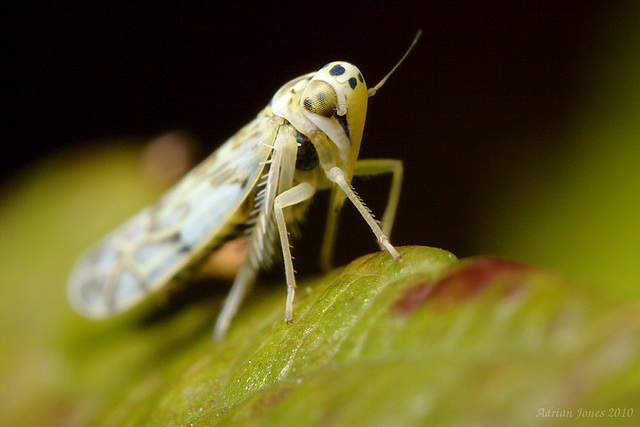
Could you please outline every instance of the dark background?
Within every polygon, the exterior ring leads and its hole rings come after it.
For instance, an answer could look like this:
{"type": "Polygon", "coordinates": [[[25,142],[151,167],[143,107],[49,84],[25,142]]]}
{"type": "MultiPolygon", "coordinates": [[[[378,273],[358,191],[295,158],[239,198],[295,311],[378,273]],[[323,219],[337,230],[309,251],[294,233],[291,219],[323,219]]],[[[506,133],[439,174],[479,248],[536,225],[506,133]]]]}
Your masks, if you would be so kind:
{"type": "MultiPolygon", "coordinates": [[[[16,5],[3,7],[5,131],[2,172],[3,181],[42,157],[109,138],[128,136],[147,138],[175,129],[185,129],[204,142],[203,155],[213,150],[264,107],[278,88],[292,78],[317,69],[331,60],[347,60],[357,65],[371,86],[384,76],[405,51],[418,29],[423,29],[422,39],[406,62],[370,102],[361,158],[388,157],[405,160],[406,178],[392,241],[398,244],[422,244],[445,248],[463,257],[483,250],[468,237],[480,226],[474,219],[493,194],[491,183],[505,179],[533,154],[545,168],[545,159],[559,158],[568,147],[553,144],[566,132],[567,119],[580,96],[580,82],[594,45],[609,17],[612,3],[583,1],[513,2],[443,2],[373,2],[354,4],[240,2],[108,5],[104,4],[16,5]]],[[[365,224],[348,208],[339,249],[340,260],[375,249],[372,243],[354,243],[370,238],[365,224]]],[[[382,212],[386,180],[354,181],[356,187],[375,212],[382,212]]],[[[324,215],[324,204],[315,204],[305,230],[312,244],[296,244],[296,255],[305,258],[304,247],[316,248],[319,237],[312,231],[324,215]]]]}

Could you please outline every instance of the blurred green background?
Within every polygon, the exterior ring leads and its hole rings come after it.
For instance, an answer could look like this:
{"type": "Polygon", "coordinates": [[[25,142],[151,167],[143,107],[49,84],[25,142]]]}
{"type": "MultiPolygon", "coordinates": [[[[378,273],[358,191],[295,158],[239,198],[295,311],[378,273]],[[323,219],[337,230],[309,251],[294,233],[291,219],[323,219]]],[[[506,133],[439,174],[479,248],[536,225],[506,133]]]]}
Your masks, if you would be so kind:
{"type": "Polygon", "coordinates": [[[640,33],[638,29],[638,7],[627,3],[627,8],[620,8],[600,34],[579,81],[580,88],[573,101],[570,114],[565,118],[565,132],[543,142],[544,135],[534,135],[538,143],[557,146],[557,156],[543,159],[535,149],[521,151],[517,154],[522,160],[517,163],[517,170],[510,169],[493,178],[491,186],[496,190],[495,197],[486,200],[474,231],[476,251],[509,254],[514,258],[548,266],[627,298],[640,295],[640,33]]]}

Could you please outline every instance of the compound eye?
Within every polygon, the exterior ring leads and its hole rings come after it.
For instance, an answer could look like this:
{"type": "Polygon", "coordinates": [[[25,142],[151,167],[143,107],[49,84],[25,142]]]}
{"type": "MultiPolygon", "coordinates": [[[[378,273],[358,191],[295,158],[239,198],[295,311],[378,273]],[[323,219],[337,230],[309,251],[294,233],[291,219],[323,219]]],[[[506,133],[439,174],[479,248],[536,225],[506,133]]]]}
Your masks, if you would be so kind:
{"type": "Polygon", "coordinates": [[[305,96],[303,102],[303,107],[309,112],[329,118],[333,116],[336,111],[338,99],[334,88],[326,82],[322,81],[311,81],[308,86],[305,92],[305,96]]]}

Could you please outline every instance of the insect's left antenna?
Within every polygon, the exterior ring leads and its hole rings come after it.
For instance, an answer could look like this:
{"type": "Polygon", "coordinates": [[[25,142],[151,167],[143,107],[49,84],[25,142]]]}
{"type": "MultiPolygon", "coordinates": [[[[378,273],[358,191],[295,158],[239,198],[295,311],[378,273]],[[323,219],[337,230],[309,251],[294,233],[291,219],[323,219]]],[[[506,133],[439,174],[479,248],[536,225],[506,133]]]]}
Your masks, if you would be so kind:
{"type": "Polygon", "coordinates": [[[417,43],[423,31],[419,29],[411,44],[405,53],[402,57],[391,70],[380,82],[373,87],[368,89],[368,97],[371,97],[375,95],[378,89],[379,89],[384,85],[386,81],[395,71],[406,58],[417,43]]]}

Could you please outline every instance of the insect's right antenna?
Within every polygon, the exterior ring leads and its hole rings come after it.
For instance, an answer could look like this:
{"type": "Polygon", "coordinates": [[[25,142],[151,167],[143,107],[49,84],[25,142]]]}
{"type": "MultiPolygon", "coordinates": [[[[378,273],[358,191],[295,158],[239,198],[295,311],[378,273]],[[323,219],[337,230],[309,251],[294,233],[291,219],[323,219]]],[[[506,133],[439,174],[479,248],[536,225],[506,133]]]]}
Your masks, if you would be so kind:
{"type": "Polygon", "coordinates": [[[375,95],[378,89],[379,89],[384,85],[386,81],[395,71],[403,61],[404,61],[416,44],[422,33],[422,30],[418,30],[418,31],[412,42],[410,46],[402,57],[385,77],[376,85],[368,90],[368,97],[371,97],[375,95]]]}

